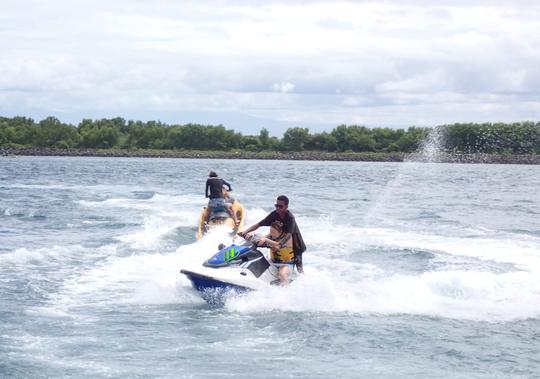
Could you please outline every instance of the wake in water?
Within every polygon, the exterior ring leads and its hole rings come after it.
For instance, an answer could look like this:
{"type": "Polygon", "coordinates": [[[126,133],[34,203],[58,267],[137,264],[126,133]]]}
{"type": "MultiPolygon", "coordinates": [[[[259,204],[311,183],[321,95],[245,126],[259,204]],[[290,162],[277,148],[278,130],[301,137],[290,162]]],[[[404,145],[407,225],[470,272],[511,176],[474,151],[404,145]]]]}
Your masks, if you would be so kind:
{"type": "MultiPolygon", "coordinates": [[[[312,214],[312,204],[293,209],[308,245],[305,257],[306,273],[288,287],[270,289],[227,299],[224,310],[246,313],[268,312],[274,310],[301,312],[342,312],[362,314],[406,314],[476,320],[499,321],[533,318],[540,316],[540,238],[531,233],[502,232],[500,228],[488,228],[465,222],[471,212],[479,212],[470,201],[444,195],[444,188],[456,188],[463,172],[445,172],[449,166],[409,162],[393,168],[387,180],[372,190],[376,196],[352,194],[345,204],[335,203],[332,196],[317,199],[319,213],[312,214]],[[369,197],[369,202],[355,204],[354,198],[369,197]]],[[[73,197],[72,205],[84,213],[84,217],[68,220],[64,235],[71,227],[74,241],[78,232],[89,233],[86,241],[60,243],[52,248],[32,247],[19,248],[0,255],[1,262],[12,267],[14,274],[42,279],[56,278],[56,285],[46,295],[46,305],[35,306],[34,310],[56,309],[59,314],[69,315],[87,307],[108,307],[123,304],[204,304],[185,277],[179,274],[180,269],[199,265],[216,251],[219,244],[231,242],[225,231],[217,230],[196,242],[194,236],[196,224],[202,200],[200,194],[178,193],[128,186],[100,185],[94,188],[72,185],[16,185],[26,191],[68,191],[73,197]]],[[[436,159],[441,136],[435,131],[420,153],[424,160],[436,159]]],[[[262,207],[248,207],[246,226],[261,220],[267,213],[262,207]]],[[[3,211],[3,217],[18,222],[24,218],[9,211],[20,206],[16,201],[3,211]]],[[[331,184],[339,189],[340,183],[337,179],[331,184]]],[[[472,195],[465,187],[464,196],[472,195]]]]}
{"type": "MultiPolygon", "coordinates": [[[[540,204],[537,195],[539,170],[531,166],[465,165],[428,163],[304,162],[49,158],[24,157],[10,162],[9,171],[0,165],[0,255],[0,357],[0,377],[97,377],[246,377],[258,372],[299,377],[444,377],[448,367],[450,376],[483,378],[520,376],[533,377],[537,371],[536,333],[540,314],[540,204]],[[197,266],[215,252],[219,244],[231,242],[225,230],[216,230],[196,242],[197,221],[204,202],[204,181],[209,168],[227,173],[247,211],[246,226],[263,219],[282,190],[291,200],[291,207],[309,248],[304,255],[305,274],[286,287],[276,287],[227,298],[222,308],[208,306],[179,269],[197,266]],[[261,172],[275,172],[278,165],[280,175],[259,176],[261,172]],[[276,362],[283,366],[286,371],[276,371],[276,362]]],[[[425,156],[437,157],[437,150],[426,149],[425,156]]]]}
{"type": "MultiPolygon", "coordinates": [[[[404,232],[389,229],[346,227],[335,224],[328,220],[315,220],[301,217],[303,231],[311,249],[306,254],[306,273],[288,287],[278,287],[228,298],[224,307],[229,311],[248,313],[266,312],[275,310],[299,312],[344,312],[364,315],[377,314],[405,314],[488,321],[506,321],[540,316],[540,284],[537,279],[540,272],[540,242],[531,240],[519,241],[504,238],[460,238],[404,232]]],[[[219,243],[230,241],[226,230],[216,230],[199,241],[183,245],[168,253],[152,252],[121,256],[114,246],[97,249],[77,248],[27,251],[21,250],[2,256],[2,262],[14,264],[22,271],[32,270],[32,265],[43,268],[47,264],[63,284],[50,298],[46,312],[67,315],[87,307],[107,307],[125,304],[204,304],[185,277],[179,274],[180,269],[199,265],[216,251],[219,243]],[[63,272],[61,267],[71,260],[78,269],[72,272],[63,272]],[[91,255],[93,264],[76,265],[76,260],[91,255]]],[[[155,240],[163,234],[154,228],[155,240]]],[[[139,233],[147,237],[149,231],[145,229],[139,233]]],[[[130,243],[131,239],[121,239],[122,243],[130,243]]]]}
{"type": "Polygon", "coordinates": [[[504,321],[537,317],[540,313],[540,285],[537,279],[540,268],[539,245],[533,246],[524,243],[516,246],[513,242],[495,239],[477,239],[473,245],[469,239],[449,238],[430,235],[406,234],[388,230],[351,228],[346,234],[347,242],[323,242],[324,233],[317,231],[320,239],[317,250],[311,250],[305,275],[285,289],[274,289],[229,300],[227,308],[234,311],[253,312],[276,310],[322,312],[344,312],[364,314],[405,314],[488,321],[504,321]]]}

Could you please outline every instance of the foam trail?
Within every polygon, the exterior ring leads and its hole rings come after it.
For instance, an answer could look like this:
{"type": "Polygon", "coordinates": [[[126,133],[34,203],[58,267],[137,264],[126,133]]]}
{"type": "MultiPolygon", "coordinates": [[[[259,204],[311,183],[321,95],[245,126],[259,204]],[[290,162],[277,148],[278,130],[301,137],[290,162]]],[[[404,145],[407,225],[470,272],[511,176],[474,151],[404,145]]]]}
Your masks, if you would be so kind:
{"type": "Polygon", "coordinates": [[[70,309],[85,306],[109,306],[117,304],[158,304],[181,303],[199,303],[204,302],[192,288],[187,278],[179,273],[182,267],[198,266],[215,252],[219,243],[230,243],[231,239],[226,228],[217,228],[199,241],[181,246],[173,253],[164,254],[156,252],[138,255],[124,256],[110,256],[85,272],[74,276],[65,282],[62,288],[51,300],[51,307],[61,313],[69,314],[70,309]]]}
{"type": "MultiPolygon", "coordinates": [[[[341,220],[329,216],[297,216],[305,238],[309,243],[309,249],[304,258],[306,273],[286,288],[275,287],[255,293],[229,298],[224,307],[231,312],[252,313],[274,311],[373,314],[405,314],[473,320],[500,321],[538,317],[540,310],[540,287],[536,278],[540,268],[540,239],[517,240],[507,236],[474,238],[445,236],[387,228],[343,225],[341,220]],[[403,249],[431,252],[434,261],[442,264],[439,270],[400,272],[384,259],[384,252],[403,249]],[[355,261],[358,254],[371,254],[373,249],[383,252],[380,259],[365,263],[355,261]],[[468,270],[454,269],[456,259],[469,258],[468,270]],[[495,268],[481,264],[483,262],[493,263],[495,268]]],[[[99,253],[102,258],[66,278],[57,294],[52,295],[48,307],[34,311],[57,316],[78,315],[81,307],[107,307],[119,305],[156,304],[202,304],[203,300],[192,288],[187,278],[179,273],[180,269],[196,267],[216,251],[219,243],[231,243],[227,228],[216,228],[199,241],[183,245],[174,251],[160,252],[159,247],[165,237],[177,227],[193,225],[200,211],[200,206],[187,205],[173,197],[156,195],[149,199],[125,199],[129,201],[154,203],[152,209],[145,211],[143,224],[130,233],[118,236],[116,248],[128,243],[135,253],[129,256],[99,253]]],[[[262,208],[248,209],[246,226],[256,223],[268,213],[262,208]]],[[[42,261],[49,259],[46,255],[36,258],[42,261]]],[[[113,201],[107,205],[114,208],[118,204],[113,201]]]]}
{"type": "Polygon", "coordinates": [[[362,314],[384,314],[391,315],[406,314],[493,322],[532,318],[540,316],[540,285],[535,276],[524,272],[500,274],[458,271],[429,272],[418,276],[399,275],[387,277],[380,277],[376,275],[367,275],[354,281],[337,277],[330,272],[310,268],[306,270],[306,274],[286,288],[274,288],[228,299],[226,306],[229,311],[250,313],[267,312],[277,310],[299,312],[342,312],[362,314]],[[524,294],[524,288],[528,289],[524,294]]]}
{"type": "Polygon", "coordinates": [[[163,237],[180,227],[193,226],[193,220],[199,216],[194,212],[180,212],[178,213],[169,213],[166,215],[159,215],[145,216],[144,218],[142,231],[138,229],[133,232],[116,237],[116,239],[136,249],[142,249],[159,248],[163,241],[163,237]]]}
{"type": "Polygon", "coordinates": [[[540,271],[540,239],[529,237],[525,240],[507,239],[503,236],[496,238],[480,238],[454,237],[406,232],[391,229],[347,227],[337,225],[329,218],[322,218],[317,222],[305,223],[304,236],[310,243],[310,249],[304,256],[306,274],[286,288],[271,288],[267,290],[229,298],[225,304],[229,311],[247,313],[267,312],[276,310],[299,312],[343,312],[363,314],[405,314],[495,322],[532,318],[540,316],[540,282],[537,278],[540,271]],[[442,267],[437,270],[419,271],[418,267],[410,266],[416,273],[396,272],[396,263],[386,261],[383,254],[377,264],[353,262],[358,254],[370,254],[374,248],[381,252],[399,250],[433,252],[427,257],[442,267]],[[466,259],[467,270],[453,269],[462,259],[466,259]]]}

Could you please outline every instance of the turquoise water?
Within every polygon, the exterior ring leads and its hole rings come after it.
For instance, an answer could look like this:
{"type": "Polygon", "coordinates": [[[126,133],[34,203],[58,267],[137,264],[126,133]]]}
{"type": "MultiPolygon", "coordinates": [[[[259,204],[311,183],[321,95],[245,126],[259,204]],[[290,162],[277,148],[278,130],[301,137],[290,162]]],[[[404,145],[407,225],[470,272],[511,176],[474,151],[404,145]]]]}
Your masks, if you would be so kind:
{"type": "Polygon", "coordinates": [[[527,378],[540,376],[540,166],[392,163],[46,157],[0,157],[0,377],[183,378],[360,378],[527,378]],[[247,207],[247,225],[257,222],[271,210],[276,195],[287,194],[309,249],[304,256],[306,274],[289,286],[228,299],[223,307],[209,307],[179,272],[180,268],[199,264],[227,239],[225,231],[217,231],[197,242],[194,238],[199,211],[206,201],[203,196],[206,174],[211,168],[231,182],[236,197],[247,207]]]}

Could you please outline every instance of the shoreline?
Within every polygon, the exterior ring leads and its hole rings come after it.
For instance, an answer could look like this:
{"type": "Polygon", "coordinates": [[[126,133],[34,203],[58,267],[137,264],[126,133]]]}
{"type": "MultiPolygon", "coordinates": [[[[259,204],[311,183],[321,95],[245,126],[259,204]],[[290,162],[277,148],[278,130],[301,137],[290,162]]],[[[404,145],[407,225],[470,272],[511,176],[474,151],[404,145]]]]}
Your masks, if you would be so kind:
{"type": "Polygon", "coordinates": [[[375,153],[369,152],[351,153],[312,152],[286,152],[268,151],[258,152],[236,151],[192,151],[170,150],[140,150],[106,149],[66,149],[44,148],[0,148],[0,156],[62,156],[85,157],[126,157],[149,158],[215,159],[239,159],[284,160],[338,161],[381,162],[410,162],[500,164],[520,164],[535,165],[540,164],[540,155],[525,154],[521,155],[493,154],[466,154],[458,153],[450,154],[442,152],[429,157],[418,153],[407,154],[398,152],[394,153],[375,153]]]}

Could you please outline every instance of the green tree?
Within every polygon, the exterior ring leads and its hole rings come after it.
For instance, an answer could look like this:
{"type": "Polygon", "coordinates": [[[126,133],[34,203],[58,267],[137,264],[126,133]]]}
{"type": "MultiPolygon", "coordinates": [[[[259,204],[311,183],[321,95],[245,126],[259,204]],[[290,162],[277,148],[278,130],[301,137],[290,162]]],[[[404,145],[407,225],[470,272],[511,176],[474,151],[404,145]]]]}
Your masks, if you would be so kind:
{"type": "Polygon", "coordinates": [[[408,153],[411,153],[418,149],[422,140],[426,138],[429,132],[429,128],[419,128],[414,126],[408,128],[406,132],[403,133],[395,143],[396,151],[408,153]]]}
{"type": "Polygon", "coordinates": [[[240,145],[241,148],[247,151],[257,151],[261,150],[261,145],[258,137],[256,136],[242,136],[241,142],[240,145]]]}
{"type": "Polygon", "coordinates": [[[259,142],[262,149],[264,150],[268,149],[270,141],[269,131],[265,128],[262,128],[260,131],[259,136],[259,142]]]}
{"type": "Polygon", "coordinates": [[[351,150],[358,152],[375,151],[375,141],[372,134],[371,135],[371,130],[363,126],[359,126],[353,125],[348,128],[349,143],[351,150]]]}
{"type": "Polygon", "coordinates": [[[206,140],[207,135],[206,130],[200,125],[192,124],[188,124],[183,127],[183,147],[190,149],[199,149],[201,150],[207,147],[208,143],[207,138],[206,140]]]}
{"type": "Polygon", "coordinates": [[[327,151],[332,152],[336,150],[337,144],[336,140],[334,136],[326,132],[321,132],[323,133],[318,133],[310,136],[309,141],[306,145],[306,150],[321,151],[327,151]]]}
{"type": "Polygon", "coordinates": [[[306,128],[301,128],[298,127],[294,128],[289,128],[284,134],[281,143],[283,150],[288,151],[303,151],[305,146],[309,141],[309,130],[306,128]]]}
{"type": "Polygon", "coordinates": [[[75,127],[61,123],[56,117],[49,117],[39,122],[38,127],[34,136],[34,145],[38,147],[47,147],[68,148],[77,146],[80,138],[75,127]]]}

